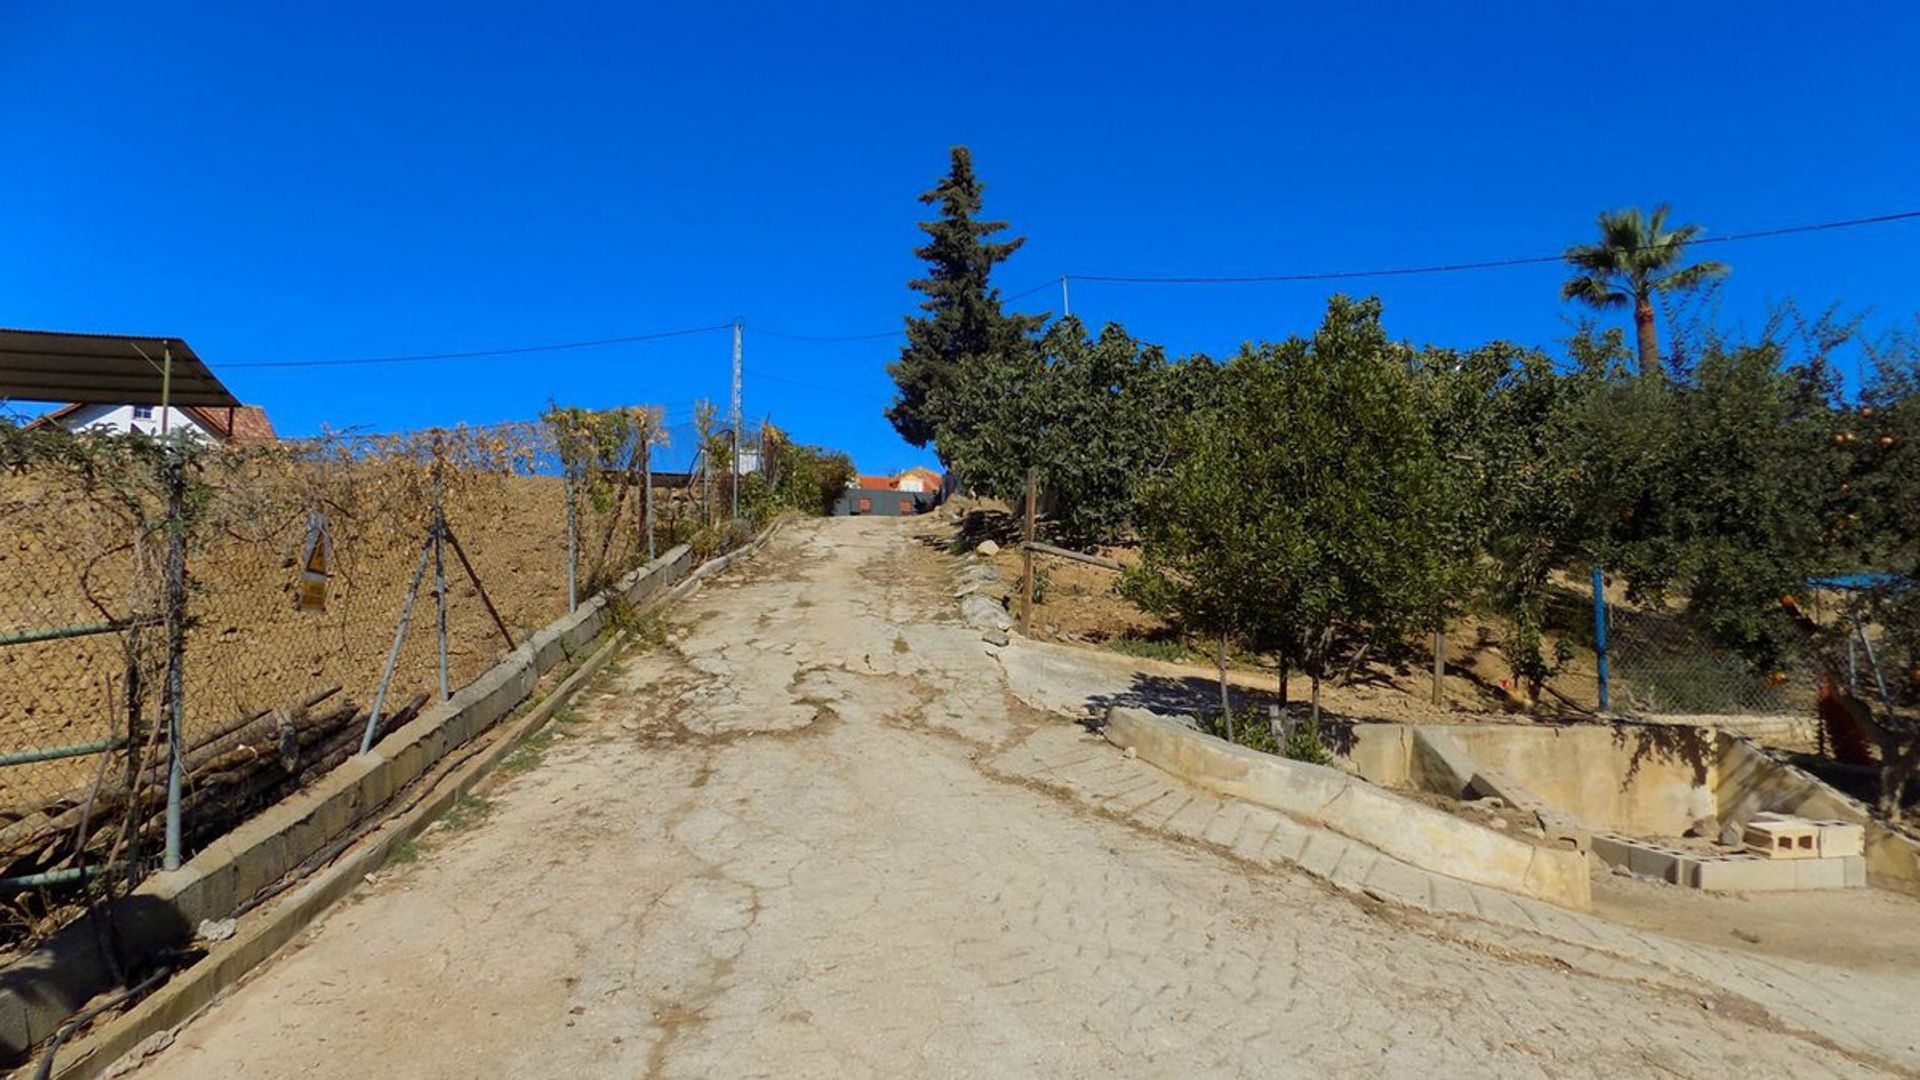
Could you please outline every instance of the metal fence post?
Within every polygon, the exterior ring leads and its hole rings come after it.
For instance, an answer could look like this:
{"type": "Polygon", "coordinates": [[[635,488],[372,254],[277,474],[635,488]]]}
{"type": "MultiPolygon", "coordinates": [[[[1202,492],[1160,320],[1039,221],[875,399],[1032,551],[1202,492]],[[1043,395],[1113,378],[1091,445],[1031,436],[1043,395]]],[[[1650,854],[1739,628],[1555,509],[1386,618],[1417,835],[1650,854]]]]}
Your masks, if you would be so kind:
{"type": "Polygon", "coordinates": [[[1598,709],[1602,712],[1608,711],[1610,706],[1609,687],[1609,666],[1604,575],[1602,569],[1596,566],[1592,570],[1592,584],[1594,615],[1598,709]]]}
{"type": "Polygon", "coordinates": [[[432,545],[437,613],[439,700],[446,701],[450,696],[448,660],[447,594],[443,555],[445,530],[444,518],[440,509],[436,505],[432,534],[432,545]]]}
{"type": "Polygon", "coordinates": [[[184,757],[183,718],[183,663],[186,610],[185,557],[185,478],[178,445],[169,447],[167,470],[168,499],[167,516],[168,541],[166,579],[167,672],[166,681],[169,758],[163,865],[166,870],[178,869],[182,859],[182,831],[181,808],[184,757]]]}

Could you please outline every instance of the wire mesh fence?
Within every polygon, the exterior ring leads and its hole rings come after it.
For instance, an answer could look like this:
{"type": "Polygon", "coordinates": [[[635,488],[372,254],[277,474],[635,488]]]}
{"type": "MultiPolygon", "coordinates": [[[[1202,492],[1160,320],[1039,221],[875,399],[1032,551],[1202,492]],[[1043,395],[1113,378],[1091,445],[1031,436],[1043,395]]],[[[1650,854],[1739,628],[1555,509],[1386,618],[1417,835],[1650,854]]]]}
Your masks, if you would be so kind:
{"type": "Polygon", "coordinates": [[[1744,656],[1688,627],[1675,612],[1609,605],[1610,706],[1614,711],[1656,714],[1768,714],[1811,713],[1818,684],[1814,666],[1802,660],[1785,660],[1763,669],[1744,656]]]}
{"type": "Polygon", "coordinates": [[[0,946],[40,934],[89,898],[75,886],[110,889],[191,853],[256,810],[323,774],[448,690],[459,688],[582,598],[679,541],[716,551],[740,535],[718,470],[652,475],[652,452],[663,444],[657,410],[620,410],[647,419],[598,459],[563,445],[558,424],[534,422],[374,436],[336,436],[247,447],[0,427],[0,815],[0,946]]]}

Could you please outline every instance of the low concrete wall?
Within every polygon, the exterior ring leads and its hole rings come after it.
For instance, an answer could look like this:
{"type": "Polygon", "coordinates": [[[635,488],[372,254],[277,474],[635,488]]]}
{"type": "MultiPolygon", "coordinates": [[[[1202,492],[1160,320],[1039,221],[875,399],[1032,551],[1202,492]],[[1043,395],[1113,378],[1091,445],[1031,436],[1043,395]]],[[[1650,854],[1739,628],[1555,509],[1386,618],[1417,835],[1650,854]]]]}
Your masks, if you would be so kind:
{"type": "Polygon", "coordinates": [[[1742,827],[1761,811],[1776,811],[1821,820],[1838,820],[1864,825],[1867,884],[1920,898],[1920,841],[1894,831],[1873,817],[1866,806],[1803,770],[1770,756],[1746,739],[1724,733],[1719,738],[1716,795],[1722,825],[1742,827]]]}
{"type": "Polygon", "coordinates": [[[1479,770],[1512,777],[1544,802],[1593,828],[1641,836],[1680,836],[1697,821],[1714,816],[1715,732],[1688,727],[1621,723],[1560,726],[1505,724],[1415,725],[1357,724],[1347,760],[1355,772],[1375,784],[1460,796],[1450,768],[1423,751],[1415,732],[1432,730],[1451,736],[1479,770]]]}
{"type": "MultiPolygon", "coordinates": [[[[531,695],[542,674],[586,651],[610,622],[608,608],[615,602],[637,606],[656,599],[689,575],[692,549],[682,544],[633,572],[528,639],[476,679],[385,738],[368,753],[350,759],[311,786],[274,805],[217,840],[176,871],[159,873],[96,917],[110,920],[122,952],[122,966],[134,971],[187,942],[201,920],[222,918],[362,821],[454,749],[510,713],[531,695]]],[[[52,1034],[91,998],[116,985],[101,944],[105,928],[83,919],[0,971],[0,1060],[12,1061],[52,1034]]],[[[756,549],[774,530],[770,527],[744,551],[756,549]]]]}
{"type": "Polygon", "coordinates": [[[1104,732],[1112,743],[1185,780],[1325,826],[1414,866],[1578,910],[1590,908],[1589,863],[1582,853],[1536,846],[1396,796],[1340,770],[1291,761],[1231,744],[1164,717],[1136,709],[1114,709],[1104,732]]]}

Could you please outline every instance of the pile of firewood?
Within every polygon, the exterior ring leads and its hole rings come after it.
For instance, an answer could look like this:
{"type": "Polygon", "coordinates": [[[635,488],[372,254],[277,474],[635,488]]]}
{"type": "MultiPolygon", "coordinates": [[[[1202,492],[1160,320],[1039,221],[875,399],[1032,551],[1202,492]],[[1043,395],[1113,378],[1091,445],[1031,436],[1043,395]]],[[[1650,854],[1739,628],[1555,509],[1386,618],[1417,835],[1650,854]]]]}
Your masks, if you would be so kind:
{"type": "MultiPolygon", "coordinates": [[[[183,753],[182,832],[191,849],[230,830],[256,812],[320,777],[357,753],[369,715],[334,687],[322,690],[293,705],[242,715],[217,729],[200,735],[183,753]]],[[[164,731],[153,731],[138,745],[111,756],[93,780],[0,827],[0,864],[8,877],[74,865],[122,862],[131,843],[149,858],[164,829],[169,764],[164,731]]],[[[412,719],[429,698],[422,692],[381,718],[375,740],[412,719]]]]}

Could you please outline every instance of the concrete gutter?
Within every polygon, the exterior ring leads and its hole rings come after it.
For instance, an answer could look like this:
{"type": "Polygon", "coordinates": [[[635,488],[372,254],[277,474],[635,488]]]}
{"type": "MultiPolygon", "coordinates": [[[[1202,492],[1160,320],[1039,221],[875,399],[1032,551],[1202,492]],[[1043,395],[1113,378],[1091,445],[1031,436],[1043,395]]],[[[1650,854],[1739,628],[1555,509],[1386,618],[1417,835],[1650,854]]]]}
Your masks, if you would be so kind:
{"type": "MultiPolygon", "coordinates": [[[[50,1036],[88,1001],[116,985],[95,918],[109,920],[125,969],[137,970],[190,941],[200,921],[223,918],[380,811],[456,749],[495,725],[531,697],[541,676],[591,650],[612,621],[611,606],[643,607],[684,598],[705,578],[762,547],[781,524],[776,521],[745,546],[691,570],[692,549],[679,545],[536,633],[475,680],[313,784],[219,838],[177,871],[154,874],[132,893],[91,917],[64,929],[0,973],[0,1055],[13,1061],[50,1036]]],[[[300,926],[326,906],[316,899],[317,879],[274,910],[301,913],[300,926]]],[[[220,988],[273,950],[263,947],[240,964],[230,960],[195,965],[217,973],[220,988]]],[[[502,747],[535,730],[563,699],[558,691],[542,702],[502,747]]],[[[427,802],[443,807],[465,788],[437,791],[427,802]]],[[[505,750],[482,755],[478,776],[505,750]]],[[[562,686],[568,694],[579,684],[577,675],[562,686]]],[[[234,955],[232,940],[214,955],[234,955]]],[[[601,663],[611,643],[593,654],[601,663]]],[[[398,839],[382,840],[383,855],[398,839]]],[[[150,1001],[169,993],[171,984],[150,1001]]]]}
{"type": "Polygon", "coordinates": [[[1180,722],[1137,709],[1114,708],[1104,730],[1108,741],[1191,783],[1287,813],[1296,818],[1329,828],[1416,867],[1583,912],[1591,907],[1589,862],[1581,852],[1536,846],[1399,797],[1340,770],[1297,762],[1247,749],[1200,732],[1180,722]]]}

